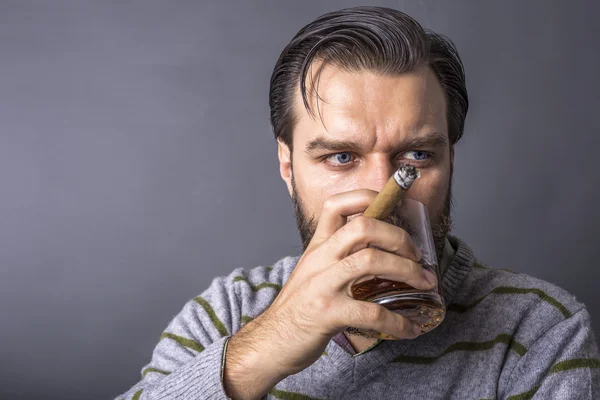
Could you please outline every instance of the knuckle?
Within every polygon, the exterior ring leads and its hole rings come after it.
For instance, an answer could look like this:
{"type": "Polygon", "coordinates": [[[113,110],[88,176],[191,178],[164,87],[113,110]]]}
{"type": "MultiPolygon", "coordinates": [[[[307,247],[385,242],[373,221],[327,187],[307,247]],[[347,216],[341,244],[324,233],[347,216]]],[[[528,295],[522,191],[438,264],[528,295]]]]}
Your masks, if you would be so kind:
{"type": "Polygon", "coordinates": [[[353,274],[358,273],[359,269],[358,265],[354,262],[355,256],[351,255],[339,261],[339,264],[341,268],[349,274],[353,274]]]}
{"type": "Polygon", "coordinates": [[[330,243],[335,245],[339,245],[341,241],[341,236],[342,234],[341,229],[332,234],[327,240],[330,243]]]}
{"type": "Polygon", "coordinates": [[[366,267],[370,267],[376,264],[378,260],[379,257],[378,252],[375,248],[368,247],[359,251],[360,255],[361,263],[365,265],[366,267]]]}
{"type": "Polygon", "coordinates": [[[335,209],[336,202],[334,197],[333,196],[329,196],[324,200],[322,208],[324,212],[325,210],[329,211],[335,209]]]}
{"type": "Polygon", "coordinates": [[[358,323],[363,325],[368,323],[368,319],[365,312],[364,308],[362,304],[358,304],[355,308],[352,309],[350,317],[351,319],[350,324],[354,324],[358,323]]]}
{"type": "Polygon", "coordinates": [[[371,321],[379,321],[383,319],[384,317],[384,311],[383,306],[378,306],[374,304],[373,303],[373,307],[370,307],[368,313],[369,317],[371,321]]]}
{"type": "Polygon", "coordinates": [[[330,310],[331,306],[331,299],[327,298],[328,297],[317,296],[312,299],[310,308],[317,314],[315,315],[322,315],[326,313],[330,310]]]}
{"type": "Polygon", "coordinates": [[[366,235],[372,228],[372,221],[367,217],[361,216],[356,217],[353,221],[352,220],[354,227],[353,225],[353,230],[361,237],[366,236],[366,235]]]}
{"type": "Polygon", "coordinates": [[[412,239],[411,237],[406,230],[402,229],[403,228],[398,228],[398,232],[399,240],[395,241],[395,247],[394,252],[398,252],[405,248],[407,243],[412,243],[412,239]]]}
{"type": "Polygon", "coordinates": [[[403,250],[403,246],[401,241],[396,242],[396,240],[394,243],[388,246],[387,250],[392,253],[397,254],[401,254],[402,250],[403,250]]]}
{"type": "Polygon", "coordinates": [[[381,319],[383,310],[379,307],[372,303],[364,303],[359,309],[359,313],[358,317],[362,323],[367,324],[372,323],[381,319]]]}

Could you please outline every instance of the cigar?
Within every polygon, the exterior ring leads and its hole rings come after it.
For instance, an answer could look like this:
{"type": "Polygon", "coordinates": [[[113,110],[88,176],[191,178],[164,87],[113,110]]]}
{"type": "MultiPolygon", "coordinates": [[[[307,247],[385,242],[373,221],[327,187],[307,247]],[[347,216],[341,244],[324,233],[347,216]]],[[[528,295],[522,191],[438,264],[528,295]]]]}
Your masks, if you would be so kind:
{"type": "Polygon", "coordinates": [[[417,178],[420,178],[420,171],[415,167],[403,163],[387,182],[386,184],[366,210],[363,215],[380,220],[384,220],[388,217],[417,178]]]}

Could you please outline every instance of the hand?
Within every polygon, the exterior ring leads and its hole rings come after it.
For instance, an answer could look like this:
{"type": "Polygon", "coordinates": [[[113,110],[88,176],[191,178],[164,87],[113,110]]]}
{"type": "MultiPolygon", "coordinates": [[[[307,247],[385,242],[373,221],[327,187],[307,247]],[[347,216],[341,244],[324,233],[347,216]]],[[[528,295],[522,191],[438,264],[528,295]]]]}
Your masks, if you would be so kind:
{"type": "Polygon", "coordinates": [[[352,297],[351,287],[356,284],[377,277],[406,283],[418,289],[429,290],[435,286],[435,276],[424,269],[416,261],[420,259],[420,253],[409,234],[400,228],[385,222],[359,215],[347,223],[348,216],[364,212],[378,193],[364,188],[331,196],[325,201],[315,234],[281,291],[268,309],[251,323],[246,326],[269,355],[287,375],[297,373],[314,363],[321,355],[331,338],[349,326],[370,329],[390,334],[397,338],[412,339],[422,333],[420,327],[406,318],[375,303],[356,300],[352,297]]]}

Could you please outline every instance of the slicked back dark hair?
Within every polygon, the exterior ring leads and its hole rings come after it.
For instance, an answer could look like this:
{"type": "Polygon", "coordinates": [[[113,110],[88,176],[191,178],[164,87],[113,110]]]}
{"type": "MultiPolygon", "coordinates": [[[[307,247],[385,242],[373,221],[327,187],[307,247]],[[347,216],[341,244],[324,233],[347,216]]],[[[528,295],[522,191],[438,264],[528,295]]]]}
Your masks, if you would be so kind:
{"type": "Polygon", "coordinates": [[[464,69],[456,48],[449,38],[423,28],[417,21],[400,11],[383,7],[360,6],[324,14],[301,29],[281,53],[272,73],[269,92],[270,120],[276,138],[281,140],[293,151],[292,132],[297,119],[293,106],[299,84],[304,106],[310,115],[314,116],[307,99],[306,79],[312,62],[321,59],[324,65],[329,63],[347,71],[358,71],[365,70],[388,75],[397,75],[412,71],[424,65],[430,65],[445,92],[449,141],[453,146],[462,136],[468,108],[468,97],[464,69]]]}

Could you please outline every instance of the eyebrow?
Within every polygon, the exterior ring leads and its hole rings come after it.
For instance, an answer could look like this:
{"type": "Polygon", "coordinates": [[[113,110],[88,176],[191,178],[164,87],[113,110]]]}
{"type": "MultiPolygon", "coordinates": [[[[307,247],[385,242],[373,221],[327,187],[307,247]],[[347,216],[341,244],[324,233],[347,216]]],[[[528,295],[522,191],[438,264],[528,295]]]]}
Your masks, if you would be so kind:
{"type": "MultiPolygon", "coordinates": [[[[339,140],[329,139],[322,136],[314,139],[308,142],[305,147],[305,152],[309,154],[319,150],[335,151],[350,150],[358,151],[361,147],[360,143],[354,140],[339,140]]],[[[438,132],[433,132],[421,137],[409,137],[400,144],[396,146],[395,150],[410,149],[425,147],[444,147],[448,145],[448,139],[446,135],[438,132]]]]}

